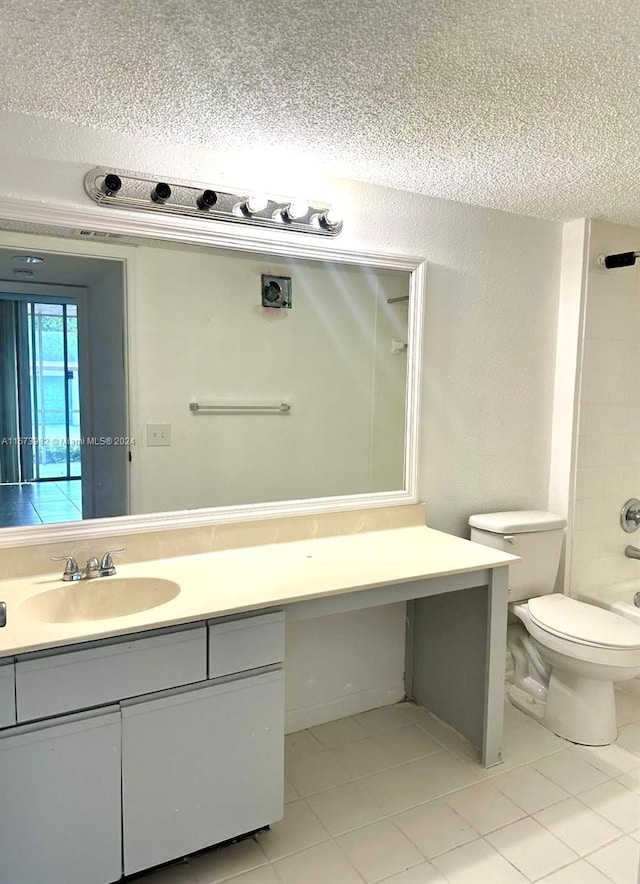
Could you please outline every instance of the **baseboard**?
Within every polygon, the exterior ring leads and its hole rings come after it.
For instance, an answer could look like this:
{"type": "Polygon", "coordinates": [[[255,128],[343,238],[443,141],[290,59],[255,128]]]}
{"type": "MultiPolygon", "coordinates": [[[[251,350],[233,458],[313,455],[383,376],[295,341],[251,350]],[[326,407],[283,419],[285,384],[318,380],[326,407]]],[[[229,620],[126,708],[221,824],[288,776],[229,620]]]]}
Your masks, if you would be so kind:
{"type": "Polygon", "coordinates": [[[371,690],[332,699],[316,705],[285,710],[285,732],[290,733],[333,721],[384,706],[391,705],[402,701],[405,697],[404,686],[399,686],[386,689],[382,688],[371,690]]]}

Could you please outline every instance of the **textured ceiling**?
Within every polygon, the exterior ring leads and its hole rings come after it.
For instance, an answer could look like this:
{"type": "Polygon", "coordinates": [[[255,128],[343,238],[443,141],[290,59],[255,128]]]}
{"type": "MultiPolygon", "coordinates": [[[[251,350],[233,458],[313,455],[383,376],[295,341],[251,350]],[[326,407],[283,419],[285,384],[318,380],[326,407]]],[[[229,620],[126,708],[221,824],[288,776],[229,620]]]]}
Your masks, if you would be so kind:
{"type": "Polygon", "coordinates": [[[636,0],[304,0],[0,0],[0,23],[3,51],[0,61],[0,109],[180,143],[204,144],[216,151],[261,151],[312,164],[327,173],[553,219],[587,215],[640,224],[640,25],[636,0]]]}

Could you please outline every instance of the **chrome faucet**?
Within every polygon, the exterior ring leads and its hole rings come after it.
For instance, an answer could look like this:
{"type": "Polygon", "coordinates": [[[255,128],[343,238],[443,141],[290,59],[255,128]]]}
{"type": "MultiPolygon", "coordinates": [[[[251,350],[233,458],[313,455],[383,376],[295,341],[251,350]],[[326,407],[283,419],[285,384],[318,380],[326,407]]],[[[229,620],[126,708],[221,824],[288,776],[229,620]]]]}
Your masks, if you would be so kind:
{"type": "Polygon", "coordinates": [[[636,559],[640,559],[640,548],[632,545],[627,545],[625,549],[625,556],[629,558],[636,559]]]}
{"type": "Polygon", "coordinates": [[[74,582],[85,579],[89,579],[114,575],[116,571],[112,558],[113,554],[124,552],[125,548],[108,551],[103,555],[100,561],[94,556],[90,557],[82,570],[73,556],[66,555],[62,556],[50,556],[51,561],[65,561],[66,565],[61,579],[66,582],[74,582]]]}

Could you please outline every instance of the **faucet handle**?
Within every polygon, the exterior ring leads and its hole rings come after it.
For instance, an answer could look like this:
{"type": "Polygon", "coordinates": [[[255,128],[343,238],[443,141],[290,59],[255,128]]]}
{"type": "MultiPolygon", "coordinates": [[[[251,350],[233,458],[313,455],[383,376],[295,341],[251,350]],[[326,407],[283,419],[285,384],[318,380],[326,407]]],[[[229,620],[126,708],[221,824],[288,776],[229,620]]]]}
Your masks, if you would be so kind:
{"type": "Polygon", "coordinates": [[[100,563],[100,570],[101,576],[113,576],[116,572],[112,559],[112,555],[122,553],[126,551],[126,547],[105,552],[100,563]]]}
{"type": "Polygon", "coordinates": [[[64,569],[62,580],[67,581],[78,580],[81,573],[77,561],[73,556],[67,555],[61,556],[50,556],[50,561],[66,561],[65,570],[64,569]]]}

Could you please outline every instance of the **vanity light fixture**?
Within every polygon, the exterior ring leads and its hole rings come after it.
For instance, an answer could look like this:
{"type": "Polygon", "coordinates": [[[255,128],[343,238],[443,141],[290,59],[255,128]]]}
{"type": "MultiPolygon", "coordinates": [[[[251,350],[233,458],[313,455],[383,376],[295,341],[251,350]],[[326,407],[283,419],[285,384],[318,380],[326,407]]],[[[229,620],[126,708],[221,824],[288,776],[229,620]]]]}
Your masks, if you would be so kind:
{"type": "Polygon", "coordinates": [[[328,231],[332,231],[341,228],[343,222],[341,215],[336,209],[332,207],[317,216],[317,222],[320,226],[322,228],[328,231]]]}
{"type": "Polygon", "coordinates": [[[165,203],[171,196],[172,192],[170,185],[164,182],[158,182],[151,192],[151,199],[154,203],[161,204],[165,203]]]}
{"type": "Polygon", "coordinates": [[[253,194],[245,199],[240,205],[240,209],[243,213],[251,216],[252,215],[262,212],[267,208],[269,201],[266,195],[262,194],[253,194]]]}
{"type": "Polygon", "coordinates": [[[276,214],[286,222],[296,221],[301,219],[308,215],[309,211],[309,207],[308,203],[302,200],[294,200],[282,209],[278,210],[276,214]]]}
{"type": "Polygon", "coordinates": [[[218,197],[215,191],[206,188],[197,199],[197,205],[199,209],[207,211],[211,209],[217,202],[218,197]]]}
{"type": "Polygon", "coordinates": [[[122,188],[122,182],[119,176],[115,174],[107,174],[103,179],[101,187],[103,193],[107,196],[113,196],[122,188]]]}
{"type": "Polygon", "coordinates": [[[640,257],[640,251],[631,251],[610,255],[602,255],[598,257],[597,262],[599,266],[605,269],[613,269],[635,265],[636,259],[640,257]]]}
{"type": "Polygon", "coordinates": [[[13,261],[20,263],[35,265],[43,263],[44,259],[42,257],[31,255],[18,255],[13,257],[13,261]]]}
{"type": "Polygon", "coordinates": [[[87,174],[84,181],[87,194],[97,203],[105,206],[188,216],[217,221],[229,221],[302,233],[330,236],[339,235],[343,226],[342,218],[331,206],[314,201],[310,204],[303,199],[206,187],[206,185],[177,180],[166,182],[143,174],[97,167],[87,174]]]}

